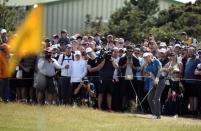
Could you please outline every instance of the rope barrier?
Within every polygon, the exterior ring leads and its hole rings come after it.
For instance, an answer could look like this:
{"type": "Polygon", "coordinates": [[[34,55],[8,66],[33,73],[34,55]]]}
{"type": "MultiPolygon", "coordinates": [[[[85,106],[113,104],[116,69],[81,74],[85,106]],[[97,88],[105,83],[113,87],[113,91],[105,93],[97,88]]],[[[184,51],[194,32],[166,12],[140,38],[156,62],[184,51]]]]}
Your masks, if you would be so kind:
{"type": "MultiPolygon", "coordinates": [[[[133,77],[129,76],[115,76],[115,78],[151,78],[150,76],[131,76],[133,77]]],[[[175,79],[179,79],[179,81],[197,81],[201,82],[201,79],[193,79],[179,78],[174,78],[175,79]]],[[[30,79],[34,79],[34,77],[30,78],[9,78],[7,79],[14,80],[22,80],[25,79],[23,80],[30,79]]],[[[100,76],[85,76],[88,78],[100,78],[100,76]]],[[[173,77],[165,77],[166,80],[169,80],[173,78],[173,77]]],[[[64,78],[62,77],[53,77],[56,78],[64,78]]],[[[81,78],[79,77],[70,77],[73,78],[81,78]]],[[[1,77],[0,79],[2,79],[1,77]]],[[[131,79],[127,79],[129,80],[131,79]]]]}

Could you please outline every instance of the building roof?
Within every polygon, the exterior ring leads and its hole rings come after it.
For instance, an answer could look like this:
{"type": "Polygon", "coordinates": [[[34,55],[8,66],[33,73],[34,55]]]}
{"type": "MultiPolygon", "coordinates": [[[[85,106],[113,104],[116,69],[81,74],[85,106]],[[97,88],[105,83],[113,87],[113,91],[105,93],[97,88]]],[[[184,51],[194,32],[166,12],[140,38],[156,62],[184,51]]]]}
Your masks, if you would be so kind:
{"type": "MultiPolygon", "coordinates": [[[[57,1],[61,1],[59,0],[7,0],[9,1],[5,4],[8,6],[28,6],[41,3],[48,3],[57,1]]],[[[4,0],[0,0],[0,1],[2,4],[4,0]]]]}
{"type": "Polygon", "coordinates": [[[182,3],[186,3],[190,2],[195,3],[196,0],[174,0],[182,3]]]}

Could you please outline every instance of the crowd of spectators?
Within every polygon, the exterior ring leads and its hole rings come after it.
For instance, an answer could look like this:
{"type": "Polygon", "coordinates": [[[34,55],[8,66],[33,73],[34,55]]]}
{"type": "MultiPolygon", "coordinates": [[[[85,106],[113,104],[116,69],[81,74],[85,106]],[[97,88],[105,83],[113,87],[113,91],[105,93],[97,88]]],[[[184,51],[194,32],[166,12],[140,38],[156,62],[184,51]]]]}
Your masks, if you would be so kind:
{"type": "Polygon", "coordinates": [[[44,51],[40,54],[33,56],[28,56],[21,59],[12,77],[8,77],[5,70],[8,63],[8,59],[10,58],[7,31],[2,28],[0,43],[0,95],[1,101],[8,102],[13,101],[22,103],[56,105],[60,104],[76,106],[88,106],[102,110],[117,111],[130,111],[133,101],[137,106],[137,110],[149,113],[151,110],[148,105],[155,97],[148,96],[148,99],[142,100],[149,94],[153,84],[158,82],[162,86],[157,101],[162,104],[161,112],[164,114],[176,116],[186,114],[199,115],[201,112],[201,49],[198,49],[196,39],[188,36],[187,32],[182,32],[180,41],[173,38],[168,42],[163,42],[155,39],[154,34],[150,34],[142,43],[133,43],[125,38],[118,38],[110,34],[104,37],[99,34],[91,36],[77,34],[69,36],[67,30],[63,30],[58,34],[53,35],[51,38],[46,38],[43,43],[44,51]],[[162,68],[159,70],[160,76],[155,75],[149,72],[154,72],[159,64],[162,68]],[[164,88],[160,82],[163,77],[164,88]]]}

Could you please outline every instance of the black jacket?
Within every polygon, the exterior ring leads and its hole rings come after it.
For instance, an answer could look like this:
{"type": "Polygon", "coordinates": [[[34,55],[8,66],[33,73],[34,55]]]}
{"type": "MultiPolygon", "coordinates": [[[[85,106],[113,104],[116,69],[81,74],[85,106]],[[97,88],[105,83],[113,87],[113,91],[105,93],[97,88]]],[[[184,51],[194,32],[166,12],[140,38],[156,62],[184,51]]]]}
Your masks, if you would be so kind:
{"type": "MultiPolygon", "coordinates": [[[[123,56],[125,57],[120,58],[119,63],[118,63],[120,68],[119,72],[120,70],[120,75],[123,76],[125,76],[126,68],[127,67],[123,68],[123,67],[127,62],[127,56],[123,56]]],[[[134,56],[132,56],[133,66],[134,64],[134,66],[139,68],[140,66],[139,60],[134,56]]],[[[133,69],[132,67],[133,75],[134,77],[136,74],[137,69],[133,69]]]]}

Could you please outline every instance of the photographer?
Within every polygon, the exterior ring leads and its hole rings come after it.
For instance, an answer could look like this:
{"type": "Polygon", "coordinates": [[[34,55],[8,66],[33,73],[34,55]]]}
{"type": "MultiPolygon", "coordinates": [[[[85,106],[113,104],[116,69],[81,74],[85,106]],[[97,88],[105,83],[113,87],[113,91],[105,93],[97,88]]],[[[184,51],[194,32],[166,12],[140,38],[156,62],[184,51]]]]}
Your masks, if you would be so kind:
{"type": "Polygon", "coordinates": [[[131,100],[135,99],[135,95],[137,95],[133,90],[134,87],[131,86],[135,84],[131,84],[131,82],[134,83],[136,79],[136,72],[139,68],[140,70],[140,64],[138,59],[134,56],[133,55],[133,50],[132,46],[127,46],[127,51],[125,56],[120,58],[119,63],[119,65],[122,77],[122,108],[123,110],[127,109],[129,104],[131,100]]]}
{"type": "Polygon", "coordinates": [[[80,81],[80,83],[76,89],[74,90],[73,95],[74,104],[82,105],[86,105],[92,107],[94,107],[96,103],[96,94],[94,86],[94,84],[89,82],[89,81],[86,77],[84,78],[83,79],[81,83],[80,81]]]}
{"type": "Polygon", "coordinates": [[[52,104],[53,102],[53,96],[55,93],[56,92],[54,84],[54,77],[56,73],[55,68],[58,69],[63,69],[69,67],[67,66],[60,66],[58,62],[54,59],[50,57],[52,57],[52,47],[51,49],[50,47],[46,49],[44,53],[44,57],[40,58],[38,61],[37,68],[38,66],[38,73],[36,78],[36,83],[35,87],[37,92],[36,91],[37,99],[37,100],[39,104],[43,104],[43,101],[46,96],[47,100],[46,104],[52,104]]]}
{"type": "MultiPolygon", "coordinates": [[[[107,102],[109,111],[112,111],[112,99],[113,83],[113,74],[115,69],[118,68],[117,62],[116,64],[112,59],[112,52],[110,51],[105,51],[103,56],[103,60],[102,61],[97,67],[93,68],[93,71],[97,70],[98,72],[99,70],[100,81],[100,85],[98,89],[98,107],[101,111],[102,107],[103,95],[106,94],[107,94],[107,102]]],[[[90,67],[87,68],[90,70],[90,67]]]]}

